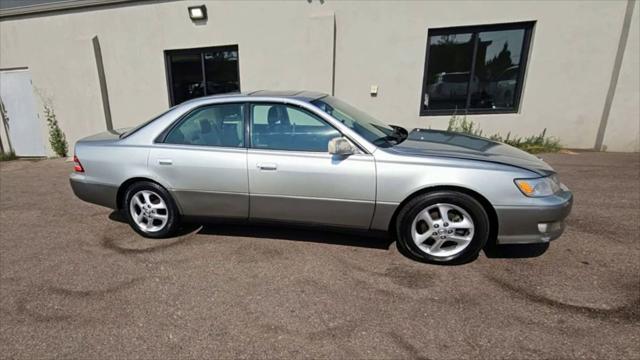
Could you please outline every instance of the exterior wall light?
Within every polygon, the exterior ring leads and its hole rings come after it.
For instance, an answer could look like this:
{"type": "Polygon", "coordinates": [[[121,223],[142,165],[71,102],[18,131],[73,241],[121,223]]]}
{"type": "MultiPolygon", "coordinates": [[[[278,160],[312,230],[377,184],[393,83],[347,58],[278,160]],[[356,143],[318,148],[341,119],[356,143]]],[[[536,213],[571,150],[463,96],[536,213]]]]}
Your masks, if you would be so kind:
{"type": "Polygon", "coordinates": [[[199,6],[194,6],[188,7],[189,16],[191,20],[195,21],[206,20],[207,18],[207,12],[206,7],[205,5],[201,5],[199,6]]]}

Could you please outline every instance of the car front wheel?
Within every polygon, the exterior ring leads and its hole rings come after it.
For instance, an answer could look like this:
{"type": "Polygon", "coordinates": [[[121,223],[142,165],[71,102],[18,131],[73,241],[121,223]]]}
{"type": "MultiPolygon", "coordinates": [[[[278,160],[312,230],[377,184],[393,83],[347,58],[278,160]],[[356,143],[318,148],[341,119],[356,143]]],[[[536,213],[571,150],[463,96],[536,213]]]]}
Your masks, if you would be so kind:
{"type": "Polygon", "coordinates": [[[475,259],[488,240],[489,234],[489,221],[487,213],[481,204],[474,198],[466,194],[453,191],[438,191],[417,196],[406,204],[399,213],[396,224],[398,244],[403,251],[413,257],[426,262],[442,264],[459,264],[475,259]]]}
{"type": "Polygon", "coordinates": [[[126,193],[124,208],[129,223],[134,230],[143,236],[151,238],[162,238],[170,236],[175,232],[179,225],[179,214],[176,206],[170,195],[164,188],[157,184],[150,182],[138,182],[129,187],[126,193]]]}

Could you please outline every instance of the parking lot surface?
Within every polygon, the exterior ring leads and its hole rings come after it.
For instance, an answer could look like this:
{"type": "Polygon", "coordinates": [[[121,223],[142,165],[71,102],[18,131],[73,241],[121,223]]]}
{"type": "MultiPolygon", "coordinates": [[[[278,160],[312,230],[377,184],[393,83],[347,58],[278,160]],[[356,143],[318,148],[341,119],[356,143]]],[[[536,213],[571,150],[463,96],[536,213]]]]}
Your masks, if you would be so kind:
{"type": "Polygon", "coordinates": [[[436,266],[410,261],[387,239],[353,234],[279,227],[209,224],[169,240],[149,240],[139,237],[111,210],[82,202],[73,196],[67,180],[73,165],[62,160],[18,161],[0,163],[0,357],[5,358],[231,358],[624,358],[640,358],[640,158],[638,154],[584,153],[544,155],[574,192],[575,202],[566,233],[543,252],[539,247],[509,248],[482,254],[476,261],[460,266],[436,266]]]}

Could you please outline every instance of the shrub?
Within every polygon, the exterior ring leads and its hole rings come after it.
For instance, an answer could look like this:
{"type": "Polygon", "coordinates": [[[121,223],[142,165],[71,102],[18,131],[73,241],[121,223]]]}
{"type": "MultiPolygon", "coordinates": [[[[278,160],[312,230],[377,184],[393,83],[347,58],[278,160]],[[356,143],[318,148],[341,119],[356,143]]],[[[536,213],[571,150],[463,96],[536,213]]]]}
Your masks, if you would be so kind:
{"type": "Polygon", "coordinates": [[[10,152],[4,153],[0,152],[0,161],[6,161],[13,160],[17,159],[17,156],[14,154],[16,153],[12,151],[10,152]]]}
{"type": "Polygon", "coordinates": [[[454,114],[449,121],[447,131],[451,131],[456,132],[482,137],[482,133],[483,133],[481,129],[477,128],[473,121],[468,121],[465,116],[460,116],[454,114]]]}
{"type": "MultiPolygon", "coordinates": [[[[527,137],[517,137],[511,138],[510,132],[504,137],[498,133],[488,136],[488,139],[504,143],[521,149],[530,153],[553,152],[557,152],[562,149],[559,139],[545,135],[547,130],[546,128],[538,135],[534,135],[527,137]]],[[[449,121],[447,131],[457,132],[480,137],[484,137],[483,132],[474,122],[466,119],[466,116],[453,115],[449,121]]]]}
{"type": "Polygon", "coordinates": [[[54,153],[61,157],[66,157],[68,153],[68,144],[65,135],[58,125],[57,119],[54,111],[51,104],[44,104],[44,111],[49,130],[49,141],[54,153]]]}

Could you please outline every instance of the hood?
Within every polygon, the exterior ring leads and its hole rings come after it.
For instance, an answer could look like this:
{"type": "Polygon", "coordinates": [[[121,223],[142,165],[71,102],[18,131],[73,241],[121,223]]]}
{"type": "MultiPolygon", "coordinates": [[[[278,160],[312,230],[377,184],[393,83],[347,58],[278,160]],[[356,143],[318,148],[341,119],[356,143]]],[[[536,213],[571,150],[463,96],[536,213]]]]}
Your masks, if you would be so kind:
{"type": "Polygon", "coordinates": [[[523,168],[544,176],[555,172],[553,168],[539,158],[526,152],[506,144],[479,137],[454,132],[420,129],[415,129],[409,133],[406,140],[388,150],[404,155],[419,156],[438,156],[485,161],[497,163],[523,168]]]}

